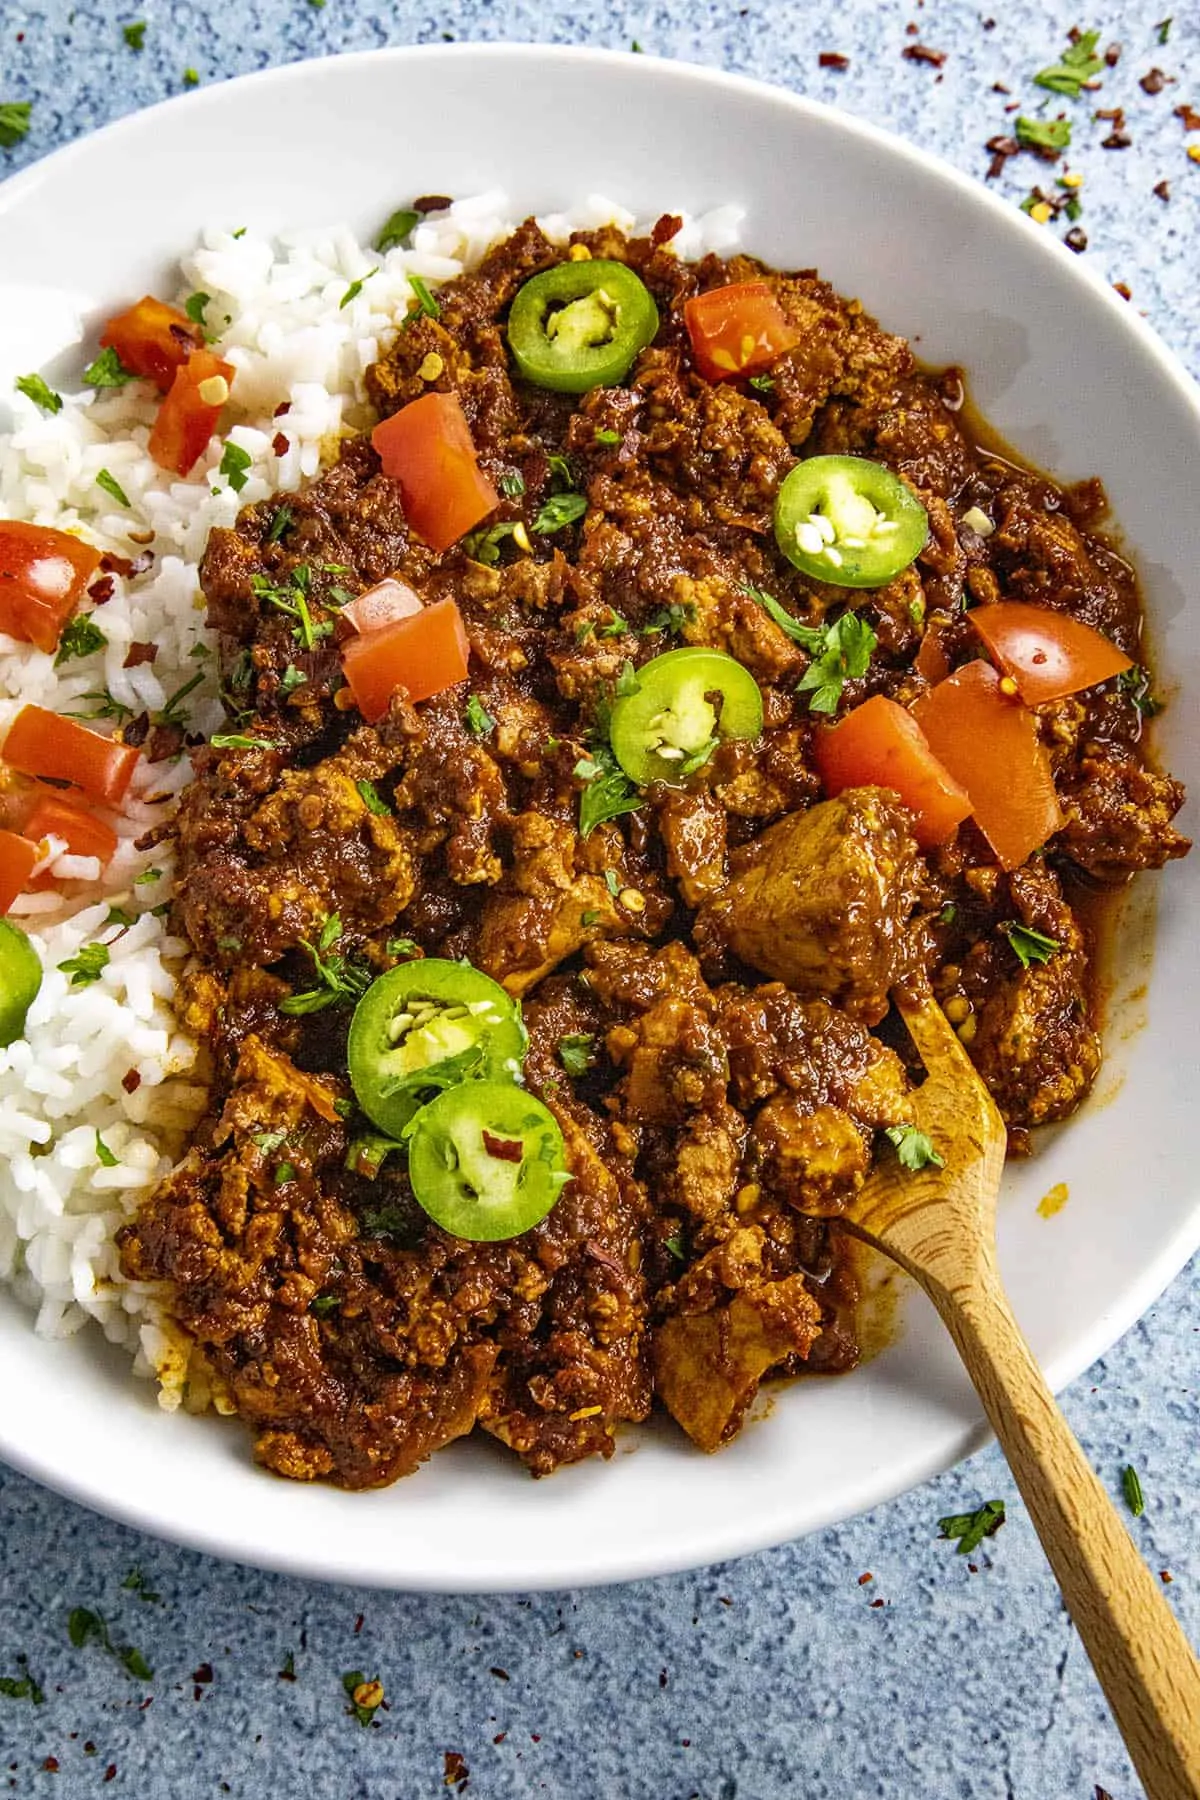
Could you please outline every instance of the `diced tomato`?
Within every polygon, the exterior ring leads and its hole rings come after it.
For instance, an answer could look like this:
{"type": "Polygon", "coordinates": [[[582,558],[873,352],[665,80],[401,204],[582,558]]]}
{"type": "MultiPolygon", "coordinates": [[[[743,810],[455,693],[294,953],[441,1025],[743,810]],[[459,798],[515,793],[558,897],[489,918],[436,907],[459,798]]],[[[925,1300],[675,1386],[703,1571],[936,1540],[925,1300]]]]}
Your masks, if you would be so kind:
{"type": "Polygon", "coordinates": [[[203,331],[183,313],[151,296],[146,296],[130,308],[109,320],[100,338],[101,346],[115,350],[123,366],[136,374],[152,380],[164,393],[171,387],[175,373],[204,342],[203,331]]]}
{"type": "Polygon", "coordinates": [[[1036,717],[1019,699],[1002,691],[1000,675],[988,664],[978,659],[961,668],[913,704],[912,712],[937,758],[969,794],[975,818],[1004,869],[1016,868],[1063,824],[1048,757],[1039,740],[1036,717]]]}
{"type": "Polygon", "coordinates": [[[116,806],[125,796],[140,754],[137,749],[103,737],[76,722],[35,705],[23,706],[0,749],[0,755],[13,769],[35,777],[69,782],[97,800],[116,806]]]}
{"type": "Polygon", "coordinates": [[[0,521],[0,631],[49,653],[56,649],[63,627],[101,561],[102,552],[71,535],[58,530],[17,521],[0,521]]]}
{"type": "Polygon", "coordinates": [[[400,486],[406,518],[413,529],[431,548],[440,551],[451,546],[498,505],[499,495],[478,466],[475,447],[457,395],[430,392],[413,401],[374,428],[371,441],[381,460],[384,472],[400,486]]]}
{"type": "Polygon", "coordinates": [[[150,455],[160,467],[183,476],[187,475],[208,445],[235,374],[235,368],[207,349],[199,349],[177,370],[169,390],[161,403],[149,442],[150,455]],[[220,398],[208,398],[199,390],[209,382],[225,384],[220,398]]]}
{"type": "Polygon", "coordinates": [[[945,841],[972,810],[970,797],[933,754],[921,728],[906,708],[879,694],[854,709],[836,725],[819,730],[814,743],[815,760],[827,792],[833,796],[852,786],[876,785],[894,790],[914,815],[916,839],[922,848],[931,848],[945,841]]]}
{"type": "Polygon", "coordinates": [[[356,704],[369,724],[385,715],[394,691],[403,685],[411,701],[418,702],[466,679],[468,671],[469,644],[461,615],[455,601],[446,599],[364,636],[353,637],[342,648],[342,665],[356,704]]]}
{"type": "Polygon", "coordinates": [[[380,582],[343,607],[340,615],[360,634],[366,634],[421,611],[423,603],[414,590],[396,579],[389,578],[380,582]]]}
{"type": "Polygon", "coordinates": [[[799,341],[799,334],[787,321],[769,285],[764,281],[749,281],[712,289],[688,301],[683,309],[697,367],[706,378],[715,381],[735,376],[746,377],[766,370],[799,341]]]}
{"type": "Polygon", "coordinates": [[[7,914],[17,896],[25,890],[39,854],[37,845],[24,837],[8,831],[0,830],[0,916],[7,914]]]}
{"type": "Polygon", "coordinates": [[[1104,636],[1073,617],[1031,604],[1005,601],[974,608],[967,617],[993,658],[1016,683],[1022,698],[1031,706],[1064,697],[1108,679],[1132,667],[1131,660],[1104,636]]]}
{"type": "Polygon", "coordinates": [[[24,827],[24,834],[35,841],[51,835],[65,840],[69,853],[76,856],[97,857],[103,865],[110,861],[117,848],[117,836],[110,826],[67,798],[47,794],[38,800],[24,827]]]}

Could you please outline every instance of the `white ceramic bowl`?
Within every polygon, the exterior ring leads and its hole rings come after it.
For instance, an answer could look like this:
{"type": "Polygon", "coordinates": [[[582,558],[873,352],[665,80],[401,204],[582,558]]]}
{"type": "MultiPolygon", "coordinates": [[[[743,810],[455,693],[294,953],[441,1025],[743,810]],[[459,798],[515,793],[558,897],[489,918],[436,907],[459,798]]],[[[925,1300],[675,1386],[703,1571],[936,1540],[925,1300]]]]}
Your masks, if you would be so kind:
{"type": "MultiPolygon", "coordinates": [[[[647,58],[581,50],[488,45],[387,51],[289,67],[209,89],[132,117],[45,160],[0,188],[0,337],[11,372],[43,363],[125,296],[156,288],[202,224],[320,225],[348,216],[366,233],[409,194],[506,188],[519,208],[551,211],[600,190],[651,218],[663,210],[743,203],[745,245],[777,265],[811,265],[917,343],[926,360],[964,364],[982,411],[1021,453],[1067,480],[1098,472],[1145,585],[1156,655],[1170,692],[1200,694],[1200,619],[1188,597],[1200,570],[1200,406],[1195,388],[1135,313],[1018,213],[931,158],[851,118],[746,80],[647,58]]],[[[531,1483],[517,1462],[484,1443],[456,1445],[397,1488],[361,1496],[286,1484],[255,1470],[237,1424],[160,1414],[149,1391],[93,1336],[43,1343],[11,1300],[0,1299],[0,1455],[41,1481],[143,1528],[235,1558],[333,1579],[411,1588],[493,1590],[609,1581],[677,1569],[777,1543],[865,1508],[945,1468],[984,1439],[980,1412],[931,1308],[911,1294],[892,1347],[847,1379],[795,1384],[722,1455],[704,1459],[667,1423],[623,1434],[616,1457],[531,1483]]],[[[1000,1214],[1000,1258],[1018,1315],[1054,1386],[1061,1387],[1130,1327],[1200,1244],[1200,1121],[1190,1053],[1200,1007],[1194,917],[1200,855],[1144,882],[1126,905],[1108,1031],[1108,1063],[1092,1103],[1031,1162],[1010,1170],[1000,1214]],[[1071,1202],[1049,1221],[1035,1207],[1057,1181],[1069,1183],[1071,1202]]],[[[1163,720],[1162,754],[1200,791],[1200,736],[1184,703],[1163,720]]]]}

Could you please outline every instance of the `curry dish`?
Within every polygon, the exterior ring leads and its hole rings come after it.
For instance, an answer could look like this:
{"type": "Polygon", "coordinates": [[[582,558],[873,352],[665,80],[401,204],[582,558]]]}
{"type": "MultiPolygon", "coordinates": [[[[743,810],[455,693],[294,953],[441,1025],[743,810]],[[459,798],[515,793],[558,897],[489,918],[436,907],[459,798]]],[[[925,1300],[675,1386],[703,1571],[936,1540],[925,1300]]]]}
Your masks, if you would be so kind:
{"type": "Polygon", "coordinates": [[[211,627],[219,633],[228,729],[200,750],[177,819],[176,923],[195,953],[181,986],[183,1023],[211,1052],[211,1107],[186,1157],[120,1234],[126,1275],[157,1283],[268,1469],[357,1489],[390,1482],[478,1424],[540,1473],[613,1448],[616,1428],[661,1404],[705,1451],[736,1434],[764,1376],[848,1370],[857,1359],[854,1279],[834,1222],[879,1156],[937,1160],[910,1122],[915,1067],[888,1007],[897,980],[924,971],[1005,1116],[1016,1155],[1034,1127],[1075,1110],[1099,1068],[1086,935],[1072,897],[1114,887],[1189,848],[1172,824],[1182,789],[1148,762],[1139,741],[1152,700],[1132,571],[1097,532],[1105,498],[1095,482],[1064,489],[977,443],[965,425],[961,374],[920,370],[910,348],[810,271],[781,275],[744,256],[681,263],[668,217],[644,240],[603,229],[554,247],[532,222],[414,311],[368,379],[381,424],[306,489],[251,506],[211,538],[201,573],[211,627]]]}

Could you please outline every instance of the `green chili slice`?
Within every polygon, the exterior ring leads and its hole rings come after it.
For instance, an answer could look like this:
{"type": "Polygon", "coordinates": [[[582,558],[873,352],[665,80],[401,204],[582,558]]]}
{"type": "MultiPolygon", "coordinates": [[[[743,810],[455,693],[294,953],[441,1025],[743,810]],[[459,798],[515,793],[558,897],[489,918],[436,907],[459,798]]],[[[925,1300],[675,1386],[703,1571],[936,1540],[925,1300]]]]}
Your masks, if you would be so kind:
{"type": "Polygon", "coordinates": [[[806,575],[834,585],[852,588],[881,587],[911,564],[926,543],[930,527],[926,510],[902,481],[883,465],[854,455],[813,456],[794,467],[778,490],[774,512],[775,535],[783,555],[806,575]]]}
{"type": "Polygon", "coordinates": [[[24,1034],[27,1015],[41,988],[43,975],[41,962],[28,937],[17,927],[4,920],[0,920],[0,1047],[8,1047],[24,1034]]]}
{"type": "Polygon", "coordinates": [[[445,1090],[418,1112],[405,1132],[409,1142],[409,1178],[415,1198],[428,1215],[447,1233],[472,1241],[494,1241],[512,1238],[532,1228],[548,1214],[569,1178],[560,1128],[545,1104],[511,1082],[473,1081],[445,1090]]]}
{"type": "Polygon", "coordinates": [[[469,964],[431,958],[401,964],[375,981],[356,1006],[348,1038],[348,1067],[357,1100],[368,1117],[387,1135],[397,1139],[430,1091],[474,1078],[519,1077],[527,1040],[517,1005],[499,985],[469,964]]]}
{"type": "Polygon", "coordinates": [[[752,675],[729,655],[697,646],[664,653],[643,665],[636,673],[636,687],[615,700],[609,721],[612,750],[625,774],[639,786],[657,780],[678,784],[701,767],[722,738],[753,739],[761,733],[763,718],[762,694],[752,675]]]}
{"type": "Polygon", "coordinates": [[[652,295],[634,272],[624,264],[613,260],[590,259],[564,262],[531,278],[520,288],[512,304],[507,327],[509,347],[520,374],[534,385],[560,392],[576,394],[622,381],[641,349],[654,340],[660,320],[652,295]]]}

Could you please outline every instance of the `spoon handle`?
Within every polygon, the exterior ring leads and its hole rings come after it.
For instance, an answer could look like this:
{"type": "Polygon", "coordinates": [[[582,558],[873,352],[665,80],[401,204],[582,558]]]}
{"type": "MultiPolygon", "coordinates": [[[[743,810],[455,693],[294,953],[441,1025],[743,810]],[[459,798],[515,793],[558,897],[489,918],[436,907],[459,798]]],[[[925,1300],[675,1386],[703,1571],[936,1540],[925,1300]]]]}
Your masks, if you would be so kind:
{"type": "Polygon", "coordinates": [[[990,1256],[968,1274],[960,1268],[951,1284],[909,1263],[950,1330],[1000,1443],[1149,1800],[1200,1800],[1200,1668],[1155,1576],[1149,1570],[1060,1411],[1017,1324],[990,1256]]]}

